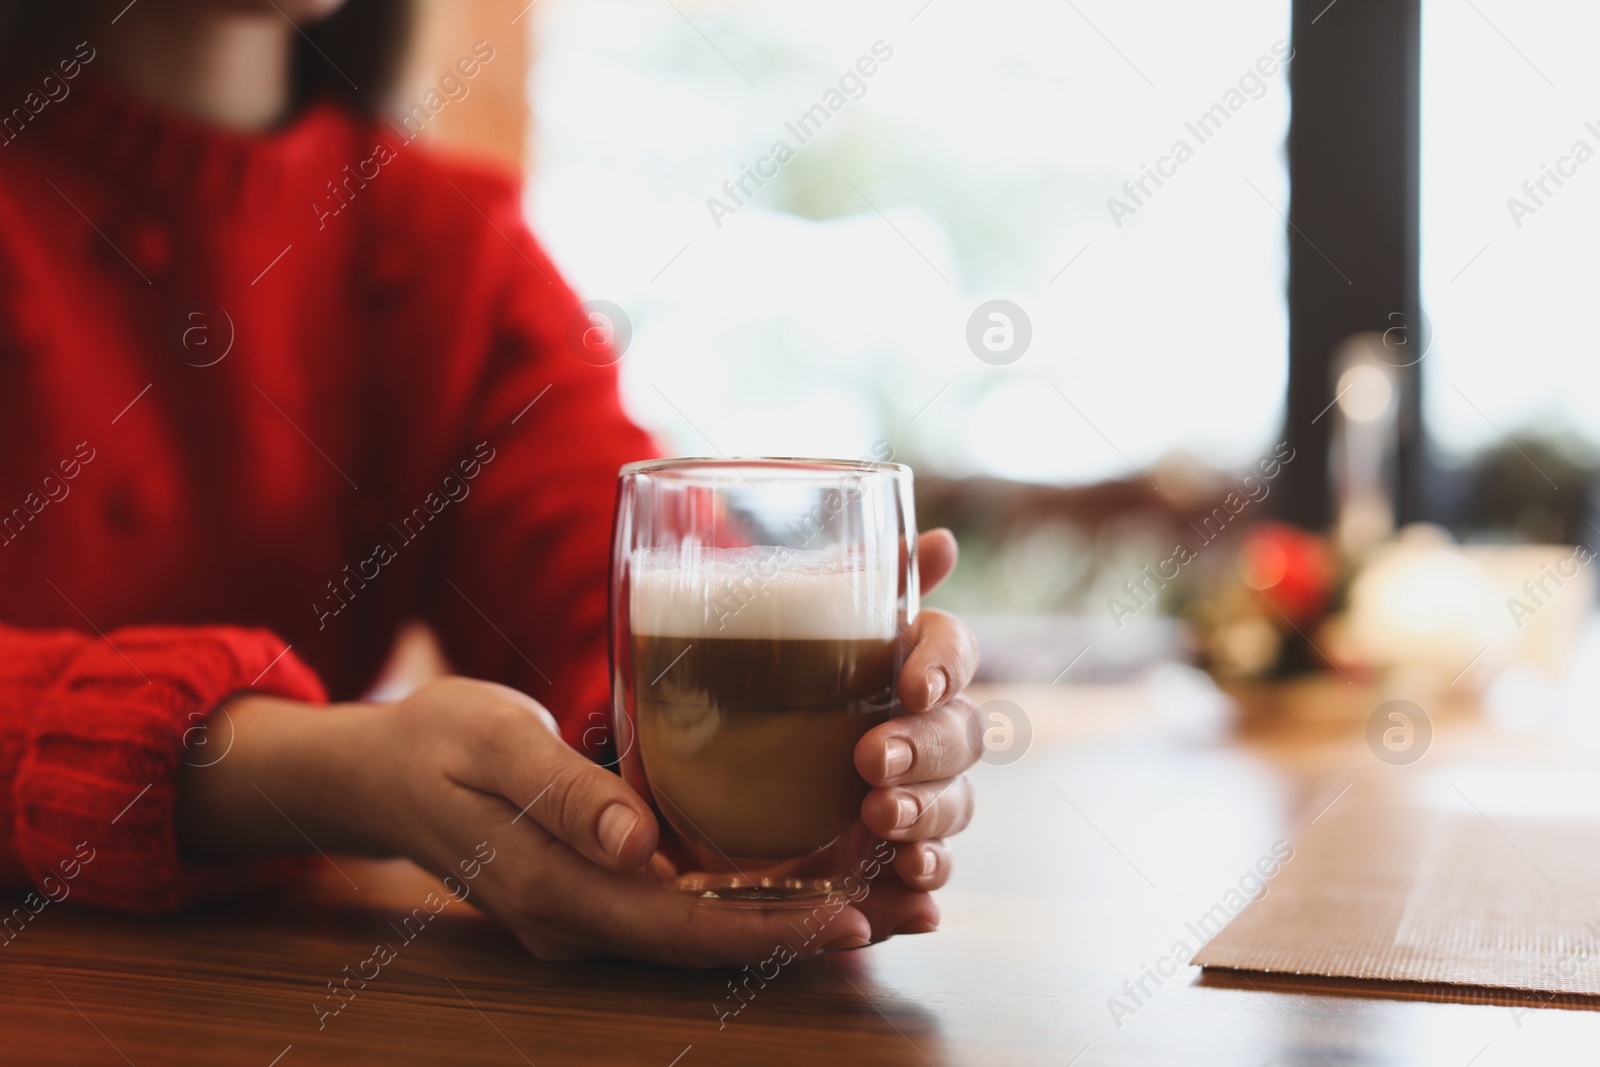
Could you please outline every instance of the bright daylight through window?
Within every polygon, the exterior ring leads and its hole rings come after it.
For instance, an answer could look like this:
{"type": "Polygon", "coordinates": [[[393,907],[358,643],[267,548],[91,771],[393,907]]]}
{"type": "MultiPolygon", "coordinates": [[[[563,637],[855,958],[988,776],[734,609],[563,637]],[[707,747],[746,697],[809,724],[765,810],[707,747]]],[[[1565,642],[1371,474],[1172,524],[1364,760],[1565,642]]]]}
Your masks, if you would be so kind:
{"type": "Polygon", "coordinates": [[[803,5],[566,0],[541,6],[531,219],[583,295],[612,301],[628,313],[634,333],[622,368],[627,406],[676,453],[869,456],[879,440],[927,472],[1061,483],[1127,478],[1183,454],[1226,468],[1247,466],[1276,443],[1285,381],[1284,218],[1288,196],[1282,149],[1289,109],[1287,8],[1255,1],[1218,10],[1174,2],[1093,11],[1097,33],[1071,5],[1011,0],[976,7],[942,2],[894,11],[840,2],[803,5]],[[1015,331],[1029,347],[1006,366],[983,360],[985,330],[1015,331]],[[1002,321],[974,311],[996,298],[1017,305],[1002,321]]]}

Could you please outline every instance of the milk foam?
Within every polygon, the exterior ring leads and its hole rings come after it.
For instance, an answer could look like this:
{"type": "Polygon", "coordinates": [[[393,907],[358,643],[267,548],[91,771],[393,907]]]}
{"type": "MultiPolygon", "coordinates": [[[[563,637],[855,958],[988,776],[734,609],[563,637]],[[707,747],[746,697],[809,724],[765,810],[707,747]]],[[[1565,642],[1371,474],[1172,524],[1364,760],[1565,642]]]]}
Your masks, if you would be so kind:
{"type": "Polygon", "coordinates": [[[894,637],[898,590],[898,573],[891,567],[847,563],[824,553],[768,548],[704,550],[686,560],[637,554],[631,572],[630,620],[633,633],[664,637],[832,639],[845,640],[889,639],[894,637]]]}

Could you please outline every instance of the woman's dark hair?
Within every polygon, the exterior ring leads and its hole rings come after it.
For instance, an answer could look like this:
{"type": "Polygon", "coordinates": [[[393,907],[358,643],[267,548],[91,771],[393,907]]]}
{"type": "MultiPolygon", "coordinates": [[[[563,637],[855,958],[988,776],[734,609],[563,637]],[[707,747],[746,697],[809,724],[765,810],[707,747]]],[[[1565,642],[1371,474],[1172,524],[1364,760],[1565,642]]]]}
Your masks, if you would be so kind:
{"type": "MultiPolygon", "coordinates": [[[[294,41],[292,76],[297,104],[315,98],[336,98],[369,115],[379,115],[388,108],[412,25],[412,4],[406,0],[349,0],[331,16],[304,28],[294,41]]],[[[27,76],[34,66],[42,71],[71,54],[71,48],[84,39],[94,46],[96,34],[86,24],[85,5],[71,0],[0,0],[0,73],[27,76]]]]}

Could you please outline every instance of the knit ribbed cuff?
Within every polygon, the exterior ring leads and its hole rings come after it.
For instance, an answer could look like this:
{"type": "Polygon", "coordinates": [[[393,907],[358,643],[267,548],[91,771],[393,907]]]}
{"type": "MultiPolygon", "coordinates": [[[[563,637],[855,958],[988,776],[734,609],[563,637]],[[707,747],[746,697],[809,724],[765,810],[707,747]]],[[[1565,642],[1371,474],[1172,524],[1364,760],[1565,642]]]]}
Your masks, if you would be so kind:
{"type": "Polygon", "coordinates": [[[201,766],[223,760],[233,732],[224,715],[202,727],[224,698],[245,689],[308,702],[327,700],[319,680],[277,637],[265,631],[228,628],[131,627],[111,632],[106,640],[88,637],[50,685],[39,693],[23,758],[14,782],[15,848],[32,885],[61,884],[66,864],[77,869],[69,884],[71,898],[81,903],[142,912],[169,910],[200,899],[276,884],[305,867],[304,861],[283,859],[229,864],[187,864],[179,859],[176,818],[177,777],[183,761],[201,766]]]}

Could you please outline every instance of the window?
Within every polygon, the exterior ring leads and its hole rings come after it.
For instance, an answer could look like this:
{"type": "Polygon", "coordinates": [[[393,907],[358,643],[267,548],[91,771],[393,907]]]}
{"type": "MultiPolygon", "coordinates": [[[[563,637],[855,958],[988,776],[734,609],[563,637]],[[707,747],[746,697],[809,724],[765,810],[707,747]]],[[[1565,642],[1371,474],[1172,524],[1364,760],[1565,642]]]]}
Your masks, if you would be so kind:
{"type": "Polygon", "coordinates": [[[1562,441],[1581,451],[1600,442],[1600,367],[1590,313],[1600,276],[1591,238],[1600,228],[1600,109],[1590,106],[1598,80],[1586,50],[1600,28],[1600,10],[1586,5],[1477,0],[1470,4],[1427,2],[1423,8],[1422,66],[1421,282],[1424,305],[1432,319],[1433,342],[1423,366],[1425,425],[1442,459],[1456,463],[1505,447],[1504,436],[1562,441]]]}
{"type": "Polygon", "coordinates": [[[1007,0],[981,5],[919,0],[893,4],[557,0],[542,6],[534,103],[537,128],[530,210],[536,228],[584,297],[611,300],[629,315],[634,337],[622,364],[625,398],[633,414],[677,453],[869,456],[881,440],[922,472],[1065,483],[1133,477],[1178,452],[1224,467],[1248,463],[1278,440],[1285,382],[1284,252],[1287,8],[1278,1],[1212,5],[1007,0]],[[993,298],[1020,306],[1027,323],[979,318],[976,329],[1032,336],[1024,355],[1005,366],[979,360],[967,338],[974,311],[993,298]]]}

